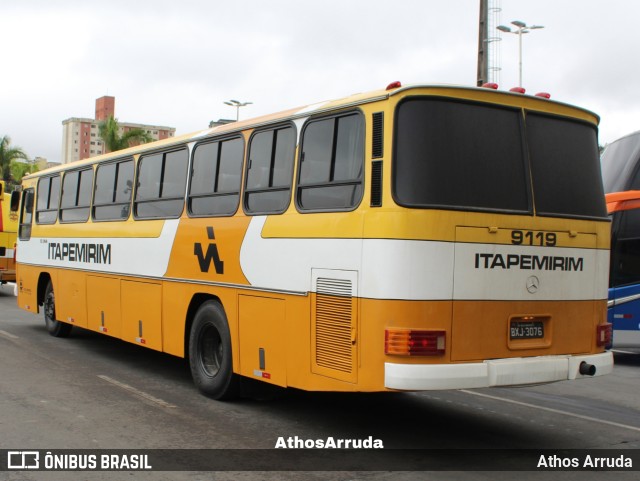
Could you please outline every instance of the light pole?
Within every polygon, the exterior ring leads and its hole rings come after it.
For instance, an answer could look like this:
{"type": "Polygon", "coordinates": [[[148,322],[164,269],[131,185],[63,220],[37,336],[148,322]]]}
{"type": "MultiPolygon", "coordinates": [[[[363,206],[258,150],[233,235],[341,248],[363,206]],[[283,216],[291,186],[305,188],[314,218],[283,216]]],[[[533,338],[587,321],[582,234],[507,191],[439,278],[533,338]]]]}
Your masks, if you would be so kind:
{"type": "Polygon", "coordinates": [[[522,35],[530,32],[531,30],[544,28],[544,26],[535,25],[529,26],[524,22],[516,20],[510,22],[518,28],[514,32],[509,26],[500,25],[496,27],[499,30],[506,33],[512,33],[518,35],[519,47],[519,87],[522,87],[522,35]]]}
{"type": "Polygon", "coordinates": [[[240,120],[239,119],[239,111],[240,107],[244,107],[244,106],[252,104],[252,102],[241,102],[237,100],[228,100],[230,101],[225,101],[224,104],[231,106],[236,108],[236,121],[240,120]]]}

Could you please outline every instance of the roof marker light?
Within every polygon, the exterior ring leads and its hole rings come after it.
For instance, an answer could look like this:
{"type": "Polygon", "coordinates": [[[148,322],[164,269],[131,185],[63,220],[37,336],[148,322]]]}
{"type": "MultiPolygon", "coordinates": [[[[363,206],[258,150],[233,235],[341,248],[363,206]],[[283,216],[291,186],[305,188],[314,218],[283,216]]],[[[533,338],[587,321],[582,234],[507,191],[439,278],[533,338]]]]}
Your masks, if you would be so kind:
{"type": "Polygon", "coordinates": [[[482,84],[481,88],[487,88],[494,89],[494,90],[498,89],[498,84],[496,83],[489,82],[482,84]]]}
{"type": "Polygon", "coordinates": [[[520,87],[514,87],[509,90],[510,92],[524,94],[526,90],[524,88],[520,87]]]}
{"type": "Polygon", "coordinates": [[[550,99],[551,95],[549,93],[545,92],[538,92],[540,93],[536,93],[535,96],[547,99],[550,99]]]}
{"type": "Polygon", "coordinates": [[[397,81],[390,83],[386,88],[387,91],[390,90],[402,87],[402,85],[400,81],[397,81]]]}

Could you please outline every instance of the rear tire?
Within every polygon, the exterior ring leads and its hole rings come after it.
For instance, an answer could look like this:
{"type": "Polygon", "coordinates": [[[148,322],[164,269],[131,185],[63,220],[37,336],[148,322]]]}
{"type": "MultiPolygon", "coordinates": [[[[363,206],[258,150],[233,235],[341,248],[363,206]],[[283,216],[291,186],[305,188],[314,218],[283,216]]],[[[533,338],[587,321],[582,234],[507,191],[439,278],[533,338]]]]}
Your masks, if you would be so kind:
{"type": "Polygon", "coordinates": [[[69,324],[56,320],[55,307],[55,298],[53,286],[51,281],[49,281],[45,291],[43,303],[43,308],[45,324],[49,333],[51,336],[64,338],[69,336],[73,326],[69,324]]]}
{"type": "Polygon", "coordinates": [[[228,400],[236,398],[239,393],[239,377],[233,373],[233,363],[230,334],[228,323],[224,310],[218,302],[210,300],[202,304],[196,313],[189,337],[189,361],[193,380],[197,388],[204,394],[214,399],[221,400],[228,400]]]}

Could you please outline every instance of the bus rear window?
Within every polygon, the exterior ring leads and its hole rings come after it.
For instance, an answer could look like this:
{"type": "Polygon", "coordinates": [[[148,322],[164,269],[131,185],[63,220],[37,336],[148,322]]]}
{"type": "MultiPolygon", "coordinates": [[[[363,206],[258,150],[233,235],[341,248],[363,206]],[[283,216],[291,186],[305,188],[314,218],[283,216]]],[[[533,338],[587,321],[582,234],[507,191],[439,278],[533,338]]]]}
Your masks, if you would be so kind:
{"type": "Polygon", "coordinates": [[[587,124],[558,117],[534,114],[513,108],[427,97],[423,98],[410,98],[399,104],[396,114],[393,181],[394,197],[403,206],[525,213],[535,212],[540,215],[580,217],[606,217],[599,166],[596,130],[587,124]]]}
{"type": "Polygon", "coordinates": [[[470,208],[494,210],[529,211],[529,205],[523,146],[521,138],[521,113],[517,110],[429,98],[417,98],[400,103],[396,118],[394,192],[396,199],[402,205],[420,207],[470,208]]]}
{"type": "Polygon", "coordinates": [[[598,147],[596,130],[588,125],[579,122],[566,120],[562,118],[528,113],[526,123],[531,163],[536,211],[539,215],[589,217],[606,217],[598,147]]]}

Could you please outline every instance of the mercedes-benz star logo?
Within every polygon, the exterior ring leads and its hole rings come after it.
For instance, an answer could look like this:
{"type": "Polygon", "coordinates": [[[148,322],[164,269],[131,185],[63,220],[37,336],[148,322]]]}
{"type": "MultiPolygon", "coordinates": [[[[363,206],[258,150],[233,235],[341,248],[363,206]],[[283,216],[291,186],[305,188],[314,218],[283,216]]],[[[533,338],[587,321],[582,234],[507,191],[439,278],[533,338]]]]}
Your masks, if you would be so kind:
{"type": "Polygon", "coordinates": [[[537,292],[539,287],[540,282],[538,278],[535,276],[531,276],[527,279],[526,284],[526,288],[529,293],[533,294],[537,292]]]}

